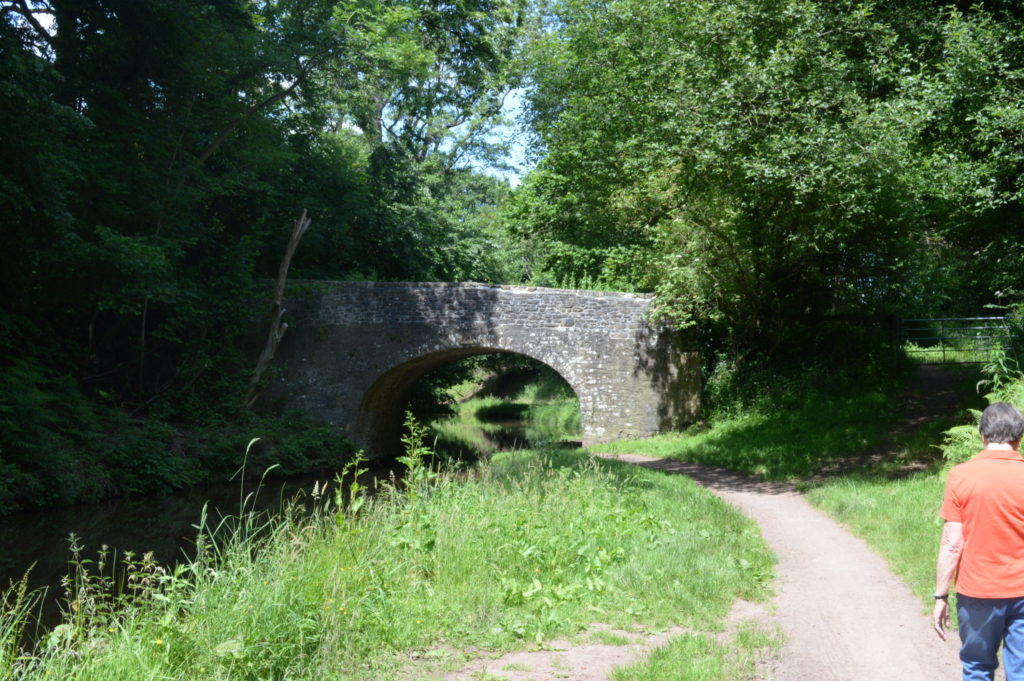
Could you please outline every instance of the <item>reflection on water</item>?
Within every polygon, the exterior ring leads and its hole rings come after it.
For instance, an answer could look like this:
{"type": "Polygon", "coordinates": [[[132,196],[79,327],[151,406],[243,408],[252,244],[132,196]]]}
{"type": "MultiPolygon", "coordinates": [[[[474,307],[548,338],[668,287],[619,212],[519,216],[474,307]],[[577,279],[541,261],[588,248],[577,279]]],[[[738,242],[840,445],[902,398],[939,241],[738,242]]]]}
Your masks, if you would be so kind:
{"type": "MultiPolygon", "coordinates": [[[[104,545],[110,548],[109,564],[120,562],[128,551],[138,557],[150,551],[157,562],[168,566],[191,556],[204,504],[211,524],[227,516],[238,516],[241,510],[277,513],[284,504],[297,499],[308,505],[315,482],[321,487],[333,477],[333,473],[285,480],[265,480],[261,486],[252,482],[215,484],[168,495],[112,500],[100,503],[40,511],[19,513],[0,518],[0,589],[29,573],[29,587],[49,589],[44,618],[50,625],[57,622],[61,578],[69,573],[69,536],[74,534],[82,549],[81,558],[95,560],[104,545]]],[[[506,405],[503,412],[481,415],[495,419],[465,422],[449,419],[435,422],[436,448],[440,455],[467,460],[499,451],[548,446],[579,446],[563,432],[511,417],[506,405]]],[[[392,471],[388,468],[371,471],[361,483],[372,489],[373,479],[386,479],[392,471]]],[[[333,497],[333,488],[325,496],[333,497]]]]}
{"type": "Polygon", "coordinates": [[[466,421],[453,417],[436,420],[431,424],[435,434],[434,449],[443,456],[461,459],[472,459],[502,451],[548,447],[579,447],[582,443],[562,431],[542,427],[525,420],[511,419],[488,421],[466,421]]]}
{"type": "MultiPolygon", "coordinates": [[[[327,483],[326,497],[332,499],[336,485],[326,475],[265,481],[260,485],[254,482],[213,484],[169,495],[122,499],[58,509],[19,513],[0,518],[0,587],[5,588],[28,573],[30,588],[49,588],[44,617],[52,625],[58,613],[61,578],[69,573],[69,536],[73,533],[82,547],[81,558],[94,560],[104,544],[110,548],[112,558],[119,562],[127,551],[139,556],[151,550],[159,564],[171,565],[192,554],[203,507],[207,506],[208,521],[213,524],[226,516],[237,516],[241,510],[275,513],[292,501],[309,508],[314,484],[321,488],[327,483]]],[[[372,487],[372,479],[388,477],[390,470],[379,470],[360,483],[372,487]]]]}

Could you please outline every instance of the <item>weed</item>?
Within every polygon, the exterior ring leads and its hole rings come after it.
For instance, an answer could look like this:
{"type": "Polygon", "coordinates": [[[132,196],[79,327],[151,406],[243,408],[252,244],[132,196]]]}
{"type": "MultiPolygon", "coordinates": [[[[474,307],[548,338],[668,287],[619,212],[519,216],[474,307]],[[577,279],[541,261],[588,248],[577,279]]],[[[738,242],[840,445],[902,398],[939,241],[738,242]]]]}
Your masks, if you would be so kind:
{"type": "Polygon", "coordinates": [[[631,643],[630,639],[623,635],[607,631],[596,631],[591,634],[591,638],[596,642],[604,645],[617,646],[625,646],[631,643]]]}
{"type": "Polygon", "coordinates": [[[0,594],[0,679],[16,679],[31,671],[34,663],[34,657],[22,653],[23,636],[30,619],[30,615],[37,599],[28,593],[28,573],[17,583],[12,585],[0,594]]]}
{"type": "Polygon", "coordinates": [[[614,681],[676,681],[680,679],[699,681],[728,681],[754,678],[756,662],[781,648],[782,638],[778,632],[766,629],[753,622],[746,622],[730,640],[722,642],[710,635],[701,633],[690,633],[675,637],[670,642],[656,649],[640,662],[614,671],[612,677],[614,681]]]}
{"type": "Polygon", "coordinates": [[[414,496],[422,492],[424,488],[437,478],[437,473],[427,464],[433,455],[433,451],[425,444],[429,432],[428,428],[417,420],[410,411],[406,411],[404,425],[406,432],[401,439],[404,449],[404,455],[397,458],[398,462],[404,465],[406,469],[403,480],[408,492],[414,496]]]}
{"type": "MultiPolygon", "coordinates": [[[[288,513],[274,519],[256,515],[203,523],[198,557],[172,570],[158,570],[145,556],[136,560],[125,598],[106,598],[112,586],[95,563],[80,559],[65,619],[16,665],[15,681],[40,681],[51,678],[110,681],[128,678],[203,679],[393,679],[411,651],[447,648],[504,650],[580,631],[597,618],[615,626],[680,624],[699,630],[717,629],[735,598],[764,599],[771,579],[771,558],[751,523],[688,480],[589,458],[576,452],[511,453],[452,477],[423,467],[415,486],[390,487],[352,513],[353,498],[340,499],[349,507],[340,525],[335,501],[324,499],[311,518],[288,513]]],[[[0,619],[0,640],[9,641],[28,611],[6,600],[0,619]]],[[[422,426],[411,429],[407,464],[414,472],[425,460],[417,442],[422,426]]]]}
{"type": "MultiPolygon", "coordinates": [[[[345,519],[352,526],[366,502],[368,498],[367,491],[359,481],[360,476],[368,472],[367,468],[362,467],[366,460],[362,451],[359,451],[352,460],[346,463],[335,479],[336,484],[334,502],[337,510],[336,523],[340,525],[345,519]]],[[[317,490],[314,486],[314,499],[317,495],[317,490]]]]}

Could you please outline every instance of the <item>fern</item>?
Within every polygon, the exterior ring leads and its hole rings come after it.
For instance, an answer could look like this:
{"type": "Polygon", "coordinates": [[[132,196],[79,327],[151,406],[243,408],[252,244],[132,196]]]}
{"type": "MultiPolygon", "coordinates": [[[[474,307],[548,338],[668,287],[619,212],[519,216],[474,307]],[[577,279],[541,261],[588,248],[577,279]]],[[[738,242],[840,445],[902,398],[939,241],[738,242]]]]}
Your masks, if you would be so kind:
{"type": "Polygon", "coordinates": [[[982,413],[974,409],[970,410],[974,423],[956,426],[944,432],[944,440],[942,446],[943,456],[948,467],[967,461],[980,451],[983,445],[976,424],[982,413]]]}

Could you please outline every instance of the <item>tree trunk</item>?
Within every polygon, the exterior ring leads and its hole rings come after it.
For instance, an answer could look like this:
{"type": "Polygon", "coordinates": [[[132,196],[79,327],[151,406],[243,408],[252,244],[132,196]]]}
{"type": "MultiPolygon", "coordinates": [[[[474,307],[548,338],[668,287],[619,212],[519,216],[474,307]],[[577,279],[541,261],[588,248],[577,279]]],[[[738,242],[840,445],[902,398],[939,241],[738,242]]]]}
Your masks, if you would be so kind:
{"type": "Polygon", "coordinates": [[[307,216],[307,211],[303,209],[301,216],[294,224],[292,234],[280,266],[275,287],[272,318],[266,343],[256,364],[245,401],[245,409],[252,407],[265,390],[264,376],[288,327],[287,323],[281,322],[284,312],[283,299],[290,263],[299,242],[312,221],[307,216]]]}

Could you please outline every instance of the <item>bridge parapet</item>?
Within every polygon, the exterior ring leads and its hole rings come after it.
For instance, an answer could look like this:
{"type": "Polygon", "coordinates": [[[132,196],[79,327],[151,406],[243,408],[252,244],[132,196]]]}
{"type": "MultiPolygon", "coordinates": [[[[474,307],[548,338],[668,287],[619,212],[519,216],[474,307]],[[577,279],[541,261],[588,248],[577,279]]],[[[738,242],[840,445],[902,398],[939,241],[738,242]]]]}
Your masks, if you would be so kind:
{"type": "Polygon", "coordinates": [[[301,282],[292,287],[286,302],[291,326],[278,353],[280,371],[267,396],[283,406],[300,409],[348,429],[355,440],[379,454],[393,454],[397,446],[403,412],[413,384],[431,369],[471,355],[505,352],[523,354],[549,365],[567,381],[579,397],[585,443],[593,443],[648,435],[692,422],[699,414],[700,370],[693,338],[654,327],[648,321],[650,295],[462,283],[301,282]]]}

